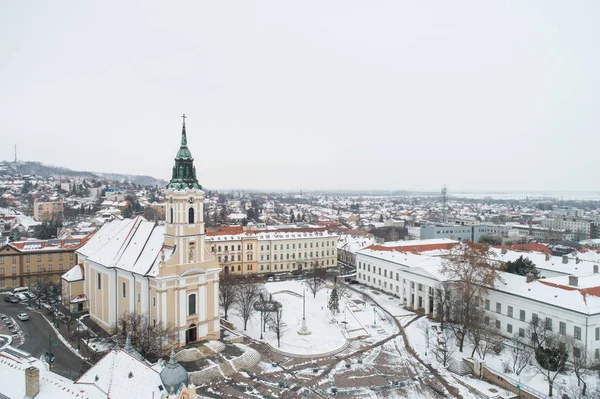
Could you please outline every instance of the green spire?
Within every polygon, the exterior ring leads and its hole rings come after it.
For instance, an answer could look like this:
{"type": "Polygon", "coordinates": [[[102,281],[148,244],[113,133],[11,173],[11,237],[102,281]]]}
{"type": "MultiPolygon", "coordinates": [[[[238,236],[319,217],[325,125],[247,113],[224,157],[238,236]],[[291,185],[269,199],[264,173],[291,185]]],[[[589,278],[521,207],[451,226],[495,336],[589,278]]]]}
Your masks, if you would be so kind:
{"type": "Polygon", "coordinates": [[[195,167],[193,164],[193,157],[187,146],[187,139],[185,121],[185,113],[182,117],[183,121],[181,137],[181,144],[179,149],[175,158],[175,164],[172,171],[172,177],[167,187],[168,189],[179,190],[183,190],[187,188],[192,189],[202,189],[197,180],[195,167]]]}

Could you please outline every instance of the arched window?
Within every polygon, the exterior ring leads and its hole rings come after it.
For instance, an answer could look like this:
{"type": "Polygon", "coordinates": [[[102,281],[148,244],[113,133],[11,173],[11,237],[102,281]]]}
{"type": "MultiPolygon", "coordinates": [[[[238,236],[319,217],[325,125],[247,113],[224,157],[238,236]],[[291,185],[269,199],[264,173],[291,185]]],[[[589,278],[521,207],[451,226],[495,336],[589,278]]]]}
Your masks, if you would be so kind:
{"type": "Polygon", "coordinates": [[[171,206],[170,211],[170,223],[173,223],[173,209],[171,206]]]}
{"type": "Polygon", "coordinates": [[[195,223],[194,214],[194,208],[191,208],[190,206],[188,213],[188,222],[189,224],[193,224],[195,223]]]}

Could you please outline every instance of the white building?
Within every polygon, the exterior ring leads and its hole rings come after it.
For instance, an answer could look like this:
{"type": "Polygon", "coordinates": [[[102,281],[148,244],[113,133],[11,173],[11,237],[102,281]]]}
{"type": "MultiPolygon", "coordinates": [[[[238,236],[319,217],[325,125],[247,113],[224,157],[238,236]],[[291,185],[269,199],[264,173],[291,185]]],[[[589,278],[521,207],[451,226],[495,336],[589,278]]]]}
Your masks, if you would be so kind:
{"type": "MultiPolygon", "coordinates": [[[[526,277],[502,273],[502,278],[489,292],[487,298],[480,303],[488,312],[490,324],[496,328],[499,334],[509,338],[515,335],[524,336],[532,319],[539,318],[556,333],[571,336],[580,349],[573,351],[572,355],[577,356],[587,352],[600,359],[600,276],[597,265],[584,261],[578,261],[564,257],[555,257],[539,254],[508,251],[503,254],[498,250],[491,260],[503,262],[517,259],[521,256],[530,257],[547,278],[528,282],[526,277]]],[[[436,314],[435,294],[437,286],[450,280],[440,272],[444,259],[438,251],[420,253],[367,249],[357,252],[357,278],[360,283],[396,296],[409,308],[423,311],[428,314],[436,314]]]]}

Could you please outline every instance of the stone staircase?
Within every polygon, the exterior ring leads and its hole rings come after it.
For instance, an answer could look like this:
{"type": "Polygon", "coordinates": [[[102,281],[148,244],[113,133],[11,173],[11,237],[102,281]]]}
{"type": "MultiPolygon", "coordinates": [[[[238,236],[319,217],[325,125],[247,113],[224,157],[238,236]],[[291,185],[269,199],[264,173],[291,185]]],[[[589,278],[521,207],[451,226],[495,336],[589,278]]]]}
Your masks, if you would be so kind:
{"type": "Polygon", "coordinates": [[[463,360],[450,359],[448,367],[448,370],[458,375],[463,376],[471,374],[473,372],[472,367],[469,363],[463,360]]]}

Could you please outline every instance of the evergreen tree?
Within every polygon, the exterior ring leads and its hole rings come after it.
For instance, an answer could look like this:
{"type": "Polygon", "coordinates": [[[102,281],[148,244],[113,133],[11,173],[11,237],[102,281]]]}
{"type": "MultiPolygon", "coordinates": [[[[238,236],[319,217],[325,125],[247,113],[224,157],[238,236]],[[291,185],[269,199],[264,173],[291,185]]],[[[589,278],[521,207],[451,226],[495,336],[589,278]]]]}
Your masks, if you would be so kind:
{"type": "Polygon", "coordinates": [[[516,260],[507,262],[505,271],[509,273],[518,275],[525,276],[529,273],[532,273],[537,280],[540,276],[540,272],[529,258],[524,258],[521,256],[516,260]]]}
{"type": "Polygon", "coordinates": [[[339,297],[337,289],[337,287],[334,287],[330,295],[328,306],[329,310],[333,313],[335,314],[339,313],[339,297]]]}

